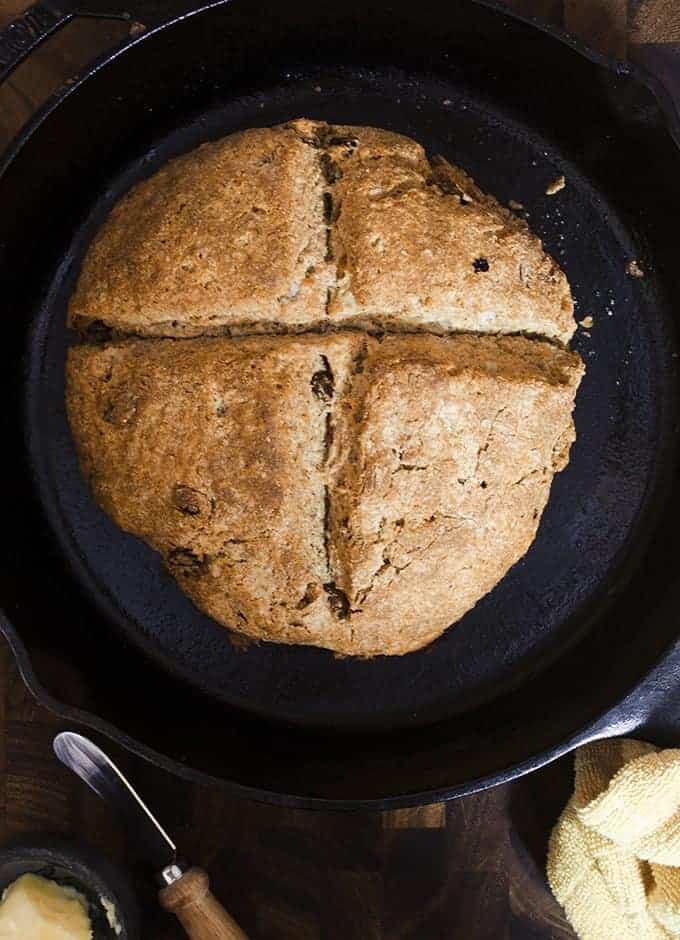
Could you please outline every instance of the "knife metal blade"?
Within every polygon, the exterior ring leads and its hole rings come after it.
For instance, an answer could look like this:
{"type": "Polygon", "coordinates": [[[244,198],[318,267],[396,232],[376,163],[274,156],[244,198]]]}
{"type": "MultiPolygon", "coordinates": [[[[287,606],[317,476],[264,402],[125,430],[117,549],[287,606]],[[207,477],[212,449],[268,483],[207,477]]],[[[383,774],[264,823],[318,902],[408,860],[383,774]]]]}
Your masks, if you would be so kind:
{"type": "Polygon", "coordinates": [[[86,737],[72,732],[64,732],[56,735],[52,747],[58,759],[81,778],[95,793],[103,799],[122,817],[132,840],[140,846],[144,855],[164,883],[170,883],[182,875],[184,867],[178,862],[176,845],[121,771],[99,747],[86,737]]]}

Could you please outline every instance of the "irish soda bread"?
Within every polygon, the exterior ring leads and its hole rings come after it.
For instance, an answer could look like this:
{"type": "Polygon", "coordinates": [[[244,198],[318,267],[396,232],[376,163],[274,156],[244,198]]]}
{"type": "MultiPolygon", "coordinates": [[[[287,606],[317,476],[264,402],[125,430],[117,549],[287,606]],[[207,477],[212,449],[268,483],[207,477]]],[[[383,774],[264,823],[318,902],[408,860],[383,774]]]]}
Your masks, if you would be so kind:
{"type": "Polygon", "coordinates": [[[67,408],[82,467],[99,503],[121,527],[150,543],[197,606],[231,630],[256,638],[321,646],[352,655],[401,654],[425,646],[466,613],[524,555],[535,536],[554,475],[566,465],[574,433],[571,411],[584,366],[566,347],[575,327],[568,281],[524,223],[481,192],[463,172],[441,160],[429,163],[419,144],[386,131],[301,122],[233,135],[171,162],[119,201],[88,252],[70,307],[70,324],[80,329],[103,324],[112,331],[106,341],[73,346],[67,364],[67,408]]]}
{"type": "Polygon", "coordinates": [[[430,165],[421,146],[399,135],[369,128],[335,127],[300,121],[279,128],[250,130],[209,144],[173,161],[128,193],[114,208],[88,252],[70,307],[70,323],[76,327],[96,320],[120,332],[142,336],[192,336],[236,332],[298,331],[345,325],[440,332],[461,331],[539,334],[568,343],[575,328],[571,295],[566,278],[522,220],[479,191],[464,173],[440,159],[430,165]]]}

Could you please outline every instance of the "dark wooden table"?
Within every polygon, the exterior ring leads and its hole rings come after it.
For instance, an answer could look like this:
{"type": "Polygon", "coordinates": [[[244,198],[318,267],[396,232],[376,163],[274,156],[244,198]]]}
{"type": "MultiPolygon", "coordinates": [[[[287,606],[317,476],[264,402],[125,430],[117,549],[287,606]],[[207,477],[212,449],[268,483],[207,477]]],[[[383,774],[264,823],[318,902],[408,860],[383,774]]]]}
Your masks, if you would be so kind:
{"type": "MultiPolygon", "coordinates": [[[[112,747],[110,751],[151,802],[188,856],[210,869],[216,892],[255,940],[517,940],[565,940],[574,936],[545,885],[543,868],[548,832],[567,798],[571,780],[571,759],[566,759],[516,783],[448,804],[388,813],[315,813],[282,809],[231,800],[220,793],[179,781],[112,747]]],[[[35,704],[24,688],[4,642],[0,645],[0,842],[22,833],[51,831],[82,837],[135,871],[145,918],[144,940],[179,940],[183,933],[155,906],[153,892],[106,807],[52,758],[50,741],[62,725],[50,713],[35,704]]]]}
{"type": "MultiPolygon", "coordinates": [[[[568,758],[509,786],[444,805],[390,813],[323,814],[279,809],[235,801],[220,793],[172,778],[112,747],[112,752],[157,810],[187,855],[211,870],[216,891],[255,940],[561,940],[574,936],[546,887],[543,872],[548,833],[568,796],[573,762],[568,758]]],[[[26,832],[51,831],[83,837],[134,871],[144,912],[144,940],[174,940],[183,934],[155,905],[154,894],[107,809],[52,758],[51,740],[62,725],[49,713],[36,705],[25,690],[4,641],[0,641],[0,842],[26,832]]],[[[511,0],[510,5],[571,29],[605,52],[641,59],[668,55],[680,49],[680,4],[675,0],[511,0]]],[[[0,90],[0,149],[38,103],[79,67],[85,57],[109,45],[122,26],[80,21],[49,41],[0,90]]],[[[0,27],[27,6],[25,0],[0,0],[0,27]]]]}

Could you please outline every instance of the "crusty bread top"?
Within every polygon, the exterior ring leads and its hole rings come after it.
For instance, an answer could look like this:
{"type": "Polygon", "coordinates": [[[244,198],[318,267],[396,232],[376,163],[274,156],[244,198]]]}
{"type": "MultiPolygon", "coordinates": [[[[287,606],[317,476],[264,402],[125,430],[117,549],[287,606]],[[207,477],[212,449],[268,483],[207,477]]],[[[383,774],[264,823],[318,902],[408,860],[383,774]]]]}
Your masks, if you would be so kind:
{"type": "Polygon", "coordinates": [[[521,337],[491,338],[461,336],[449,339],[392,336],[369,357],[352,387],[349,446],[339,458],[333,489],[330,544],[334,579],[348,600],[355,652],[373,656],[383,650],[401,654],[428,644],[478,602],[527,551],[537,531],[555,473],[565,466],[574,434],[571,412],[583,368],[578,356],[521,337]]]}
{"type": "Polygon", "coordinates": [[[300,331],[333,323],[440,332],[530,333],[568,342],[575,328],[572,299],[566,278],[523,221],[482,193],[462,171],[440,159],[429,163],[421,146],[408,138],[375,128],[334,126],[303,120],[274,128],[247,131],[204,146],[165,165],[158,173],[131,190],[113,209],[86,256],[69,312],[71,325],[82,326],[99,320],[116,331],[147,336],[189,336],[229,331],[235,333],[300,331]]]}
{"type": "Polygon", "coordinates": [[[314,342],[263,337],[238,341],[217,339],[130,341],[105,347],[81,346],[69,351],[67,407],[82,466],[100,504],[120,527],[141,537],[158,550],[183,589],[207,613],[241,633],[286,640],[290,620],[299,620],[295,605],[305,596],[310,597],[305,623],[320,609],[325,617],[327,571],[324,538],[324,490],[323,467],[326,410],[323,351],[314,342]]]}
{"type": "Polygon", "coordinates": [[[335,269],[327,264],[323,196],[324,182],[317,153],[294,130],[286,126],[269,129],[252,129],[205,145],[164,165],[157,173],[134,188],[115,205],[88,251],[69,310],[70,324],[79,326],[98,321],[118,331],[142,335],[190,336],[214,332],[236,326],[256,332],[263,324],[293,327],[319,319],[335,269]]]}
{"type": "Polygon", "coordinates": [[[430,162],[418,143],[389,131],[300,120],[283,126],[235,134],[172,161],[117,203],[85,258],[68,316],[78,330],[100,322],[128,340],[71,349],[67,369],[67,408],[81,463],[99,502],[119,525],[153,545],[188,596],[216,621],[253,638],[321,646],[351,655],[401,654],[425,646],[468,611],[529,549],[556,473],[566,464],[573,437],[572,407],[584,365],[565,348],[576,326],[566,278],[522,220],[480,191],[462,171],[439,158],[430,162]],[[382,340],[367,334],[386,329],[382,340]]]}
{"type": "Polygon", "coordinates": [[[401,654],[429,643],[484,595],[526,551],[536,531],[554,473],[564,465],[573,436],[571,409],[583,366],[575,354],[526,338],[389,336],[382,341],[354,332],[340,332],[324,336],[138,341],[71,349],[67,368],[69,416],[82,465],[100,503],[119,525],[154,545],[189,597],[216,620],[251,637],[321,646],[352,655],[401,654]]]}
{"type": "Polygon", "coordinates": [[[567,343],[574,332],[573,301],[566,277],[522,219],[479,190],[467,175],[441,158],[429,164],[422,153],[371,140],[371,146],[362,146],[362,128],[345,128],[344,134],[356,133],[357,147],[336,147],[331,151],[336,180],[333,191],[335,221],[331,231],[332,254],[336,263],[337,283],[331,297],[330,316],[345,322],[379,323],[392,328],[421,328],[441,332],[461,331],[537,334],[567,343]]]}

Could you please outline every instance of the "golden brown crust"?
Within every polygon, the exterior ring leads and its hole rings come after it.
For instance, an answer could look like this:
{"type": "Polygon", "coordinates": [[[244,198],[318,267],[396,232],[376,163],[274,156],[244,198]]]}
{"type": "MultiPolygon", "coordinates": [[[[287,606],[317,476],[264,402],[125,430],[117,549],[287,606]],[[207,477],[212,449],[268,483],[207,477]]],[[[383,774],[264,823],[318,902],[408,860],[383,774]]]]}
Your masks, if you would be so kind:
{"type": "Polygon", "coordinates": [[[323,179],[317,152],[304,143],[297,132],[286,126],[272,129],[253,129],[207,144],[166,164],[154,175],[135,187],[117,203],[88,251],[69,311],[70,323],[78,327],[98,320],[118,331],[140,335],[177,336],[205,335],[233,327],[258,331],[264,323],[294,329],[320,318],[334,271],[326,262],[326,228],[323,216],[323,179]]]}
{"type": "Polygon", "coordinates": [[[301,119],[279,127],[246,131],[203,146],[165,165],[159,172],[130,191],[114,208],[86,256],[68,316],[76,327],[99,321],[120,332],[149,336],[189,336],[221,333],[294,332],[321,326],[327,323],[436,332],[530,333],[568,342],[575,328],[572,298],[566,278],[522,220],[482,193],[462,171],[440,159],[429,163],[421,146],[406,137],[375,128],[335,126],[301,119]]]}
{"type": "Polygon", "coordinates": [[[68,363],[68,412],[83,468],[100,504],[122,528],[141,537],[159,551],[172,574],[198,606],[220,622],[244,634],[287,642],[344,644],[345,626],[328,618],[323,585],[328,581],[324,540],[324,416],[329,404],[313,391],[312,378],[325,367],[316,342],[264,338],[240,340],[132,341],[103,348],[81,346],[70,351],[68,363]]]}
{"type": "Polygon", "coordinates": [[[544,340],[490,334],[525,333],[567,344],[575,327],[567,279],[523,221],[479,190],[463,171],[440,159],[429,162],[420,144],[386,130],[303,121],[233,135],[172,161],[118,202],[88,253],[69,309],[70,323],[78,328],[99,321],[123,334],[152,338],[72,349],[67,366],[67,407],[81,462],[99,503],[121,527],[150,543],[197,607],[239,634],[278,642],[312,644],[355,656],[402,654],[430,643],[488,592],[527,550],[538,527],[554,475],[566,465],[574,435],[571,409],[584,367],[577,355],[544,340]],[[378,326],[393,334],[380,341],[365,332],[378,326]],[[209,338],[221,333],[259,335],[209,338]]]}
{"type": "Polygon", "coordinates": [[[524,333],[541,335],[567,343],[574,332],[573,302],[567,279],[556,263],[545,253],[538,238],[530,232],[524,220],[498,204],[495,199],[481,192],[463,171],[439,158],[430,165],[422,152],[405,152],[387,137],[381,146],[380,133],[371,130],[371,147],[361,147],[363,128],[344,128],[348,135],[354,132],[359,144],[333,156],[336,180],[333,187],[334,219],[331,234],[332,253],[337,267],[337,283],[332,292],[329,313],[334,320],[363,325],[379,324],[392,329],[423,329],[433,332],[469,331],[492,333],[524,333]]]}
{"type": "Polygon", "coordinates": [[[145,539],[159,551],[187,594],[212,618],[246,635],[283,642],[314,644],[352,655],[402,654],[430,642],[484,595],[525,552],[538,526],[554,472],[562,468],[573,434],[571,408],[583,365],[575,354],[523,338],[400,336],[378,340],[353,332],[325,336],[130,342],[71,350],[68,365],[68,412],[82,465],[100,503],[119,525],[145,539]]]}
{"type": "Polygon", "coordinates": [[[337,468],[332,503],[331,568],[347,599],[352,627],[352,652],[359,655],[402,654],[428,644],[477,603],[527,551],[537,530],[554,474],[564,467],[574,435],[571,409],[584,367],[577,355],[519,337],[494,338],[461,336],[449,337],[387,337],[379,348],[369,354],[350,394],[354,426],[351,443],[337,468]]]}

